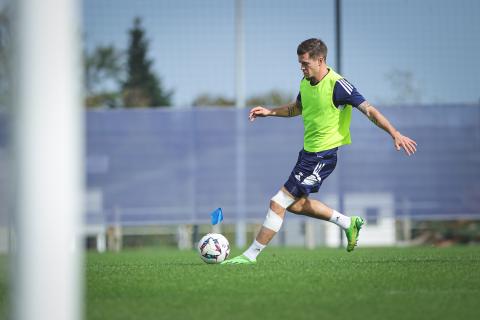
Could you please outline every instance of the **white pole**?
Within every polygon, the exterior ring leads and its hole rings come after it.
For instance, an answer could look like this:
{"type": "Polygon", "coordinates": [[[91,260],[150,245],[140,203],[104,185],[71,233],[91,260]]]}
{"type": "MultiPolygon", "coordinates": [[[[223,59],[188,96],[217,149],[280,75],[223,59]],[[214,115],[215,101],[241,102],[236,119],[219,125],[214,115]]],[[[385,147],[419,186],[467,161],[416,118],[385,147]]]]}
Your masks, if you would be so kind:
{"type": "Polygon", "coordinates": [[[236,70],[235,74],[236,107],[239,108],[245,108],[246,101],[245,96],[245,50],[244,27],[244,15],[243,0],[235,0],[235,23],[236,43],[235,50],[236,48],[235,57],[236,70]]]}
{"type": "Polygon", "coordinates": [[[61,320],[82,318],[81,305],[82,290],[81,279],[82,262],[81,219],[83,200],[83,115],[81,103],[81,73],[79,4],[77,0],[18,0],[15,21],[15,79],[13,140],[15,196],[14,205],[17,241],[14,272],[13,319],[38,319],[61,320]]]}
{"type": "MultiPolygon", "coordinates": [[[[237,169],[236,173],[237,191],[236,199],[237,205],[236,238],[235,242],[237,247],[244,247],[246,243],[246,228],[245,213],[246,209],[245,205],[246,197],[245,193],[246,189],[245,133],[245,126],[246,118],[241,110],[237,110],[236,118],[237,136],[236,152],[237,156],[237,169]]],[[[245,57],[244,34],[243,0],[235,0],[235,19],[236,41],[236,102],[236,108],[241,109],[245,108],[245,57]]]]}

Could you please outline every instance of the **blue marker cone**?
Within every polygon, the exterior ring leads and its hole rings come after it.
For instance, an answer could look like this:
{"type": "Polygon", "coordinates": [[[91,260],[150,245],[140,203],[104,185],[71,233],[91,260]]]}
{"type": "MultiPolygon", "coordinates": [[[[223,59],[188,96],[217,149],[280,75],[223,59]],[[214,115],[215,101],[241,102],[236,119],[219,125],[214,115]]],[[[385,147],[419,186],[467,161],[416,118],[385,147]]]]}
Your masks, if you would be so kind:
{"type": "Polygon", "coordinates": [[[214,225],[215,225],[223,221],[223,213],[221,208],[217,208],[217,209],[213,211],[210,215],[211,215],[211,224],[214,225]]]}

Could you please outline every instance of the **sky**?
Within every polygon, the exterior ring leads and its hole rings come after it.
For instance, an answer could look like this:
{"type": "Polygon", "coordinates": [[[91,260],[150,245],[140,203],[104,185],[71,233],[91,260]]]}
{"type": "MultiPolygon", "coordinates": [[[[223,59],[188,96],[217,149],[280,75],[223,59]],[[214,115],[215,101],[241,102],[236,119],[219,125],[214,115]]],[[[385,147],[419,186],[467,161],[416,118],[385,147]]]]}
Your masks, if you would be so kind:
{"type": "MultiPolygon", "coordinates": [[[[480,103],[480,1],[474,0],[342,0],[342,74],[371,102],[378,105],[399,104],[419,104],[480,103]]],[[[84,46],[91,51],[95,46],[112,44],[123,51],[128,47],[128,31],[132,26],[135,17],[141,17],[150,45],[149,56],[154,62],[154,68],[166,88],[174,91],[173,102],[176,107],[188,107],[198,94],[206,93],[234,98],[235,92],[235,47],[234,0],[82,0],[84,46]]],[[[301,41],[314,37],[323,39],[329,48],[327,63],[335,69],[334,0],[244,0],[245,53],[246,65],[246,97],[278,89],[295,97],[298,91],[301,74],[295,49],[301,41]]]]}

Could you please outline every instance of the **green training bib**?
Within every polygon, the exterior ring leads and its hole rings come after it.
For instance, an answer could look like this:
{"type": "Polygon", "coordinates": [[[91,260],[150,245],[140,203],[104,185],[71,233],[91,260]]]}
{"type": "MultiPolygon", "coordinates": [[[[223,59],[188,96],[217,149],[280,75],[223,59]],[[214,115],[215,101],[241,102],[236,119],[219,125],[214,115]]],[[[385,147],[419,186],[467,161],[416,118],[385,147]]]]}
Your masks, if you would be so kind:
{"type": "Polygon", "coordinates": [[[350,130],[351,113],[352,107],[351,105],[336,107],[333,102],[333,92],[336,81],[343,78],[338,74],[329,68],[327,75],[317,84],[312,86],[308,80],[302,79],[300,86],[300,90],[302,106],[302,114],[304,125],[304,149],[309,152],[318,152],[334,148],[343,145],[351,143],[350,130]]]}

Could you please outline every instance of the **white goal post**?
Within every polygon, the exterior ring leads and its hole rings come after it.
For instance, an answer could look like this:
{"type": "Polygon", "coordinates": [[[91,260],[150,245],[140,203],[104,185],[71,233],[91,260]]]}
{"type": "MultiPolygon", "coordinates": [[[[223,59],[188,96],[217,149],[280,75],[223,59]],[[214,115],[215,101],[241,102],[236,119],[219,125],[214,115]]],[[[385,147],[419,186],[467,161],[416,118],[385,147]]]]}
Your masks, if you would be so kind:
{"type": "Polygon", "coordinates": [[[13,114],[13,195],[16,244],[13,273],[13,319],[77,320],[82,318],[82,249],[81,235],[84,180],[83,175],[83,141],[84,137],[83,110],[81,102],[82,73],[81,51],[80,4],[78,0],[19,0],[15,3],[14,32],[14,48],[13,63],[15,79],[13,114]]]}

